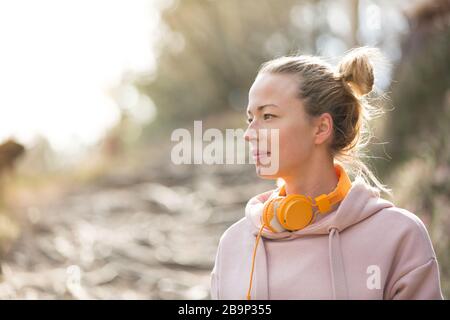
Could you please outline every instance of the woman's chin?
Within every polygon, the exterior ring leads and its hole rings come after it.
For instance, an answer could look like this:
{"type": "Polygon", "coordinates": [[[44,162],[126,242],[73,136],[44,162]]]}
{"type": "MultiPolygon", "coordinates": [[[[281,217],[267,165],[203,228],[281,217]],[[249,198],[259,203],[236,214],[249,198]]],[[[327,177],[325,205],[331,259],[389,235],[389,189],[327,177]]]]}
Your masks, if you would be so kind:
{"type": "Polygon", "coordinates": [[[275,170],[269,166],[265,166],[256,164],[255,169],[256,169],[256,173],[259,177],[263,179],[267,179],[271,180],[276,179],[279,177],[278,170],[275,170]]]}

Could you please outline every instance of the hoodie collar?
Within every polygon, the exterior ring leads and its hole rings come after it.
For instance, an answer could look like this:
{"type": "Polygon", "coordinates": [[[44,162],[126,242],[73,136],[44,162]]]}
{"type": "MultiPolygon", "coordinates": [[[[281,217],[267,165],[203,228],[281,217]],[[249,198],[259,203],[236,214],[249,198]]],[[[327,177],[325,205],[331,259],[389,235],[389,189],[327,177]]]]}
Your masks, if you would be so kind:
{"type": "MultiPolygon", "coordinates": [[[[265,228],[262,233],[262,238],[281,240],[291,239],[307,235],[312,235],[329,234],[331,229],[335,229],[341,232],[347,228],[365,219],[379,211],[385,208],[394,206],[391,202],[381,198],[378,189],[371,187],[361,178],[357,178],[352,184],[352,186],[345,198],[339,203],[337,208],[318,221],[311,224],[305,228],[297,231],[293,231],[273,232],[265,228]]],[[[262,215],[264,203],[270,199],[279,195],[280,187],[279,188],[259,194],[250,199],[247,204],[245,210],[245,215],[251,227],[252,233],[256,236],[262,224],[262,215]]]]}
{"type": "MultiPolygon", "coordinates": [[[[268,277],[267,254],[263,238],[283,241],[300,237],[304,235],[328,235],[329,241],[329,259],[332,290],[333,299],[348,299],[349,295],[345,271],[339,234],[348,227],[354,225],[385,208],[392,207],[392,203],[381,198],[378,189],[372,187],[365,183],[361,178],[357,178],[352,184],[351,188],[346,196],[335,210],[327,214],[327,216],[317,222],[310,225],[303,229],[296,231],[273,232],[265,228],[261,234],[261,242],[257,248],[255,260],[256,265],[255,274],[254,298],[259,299],[269,299],[268,277]]],[[[265,202],[270,199],[279,195],[280,188],[275,189],[258,195],[249,200],[245,209],[245,214],[253,234],[256,238],[262,225],[262,213],[265,202]]]]}

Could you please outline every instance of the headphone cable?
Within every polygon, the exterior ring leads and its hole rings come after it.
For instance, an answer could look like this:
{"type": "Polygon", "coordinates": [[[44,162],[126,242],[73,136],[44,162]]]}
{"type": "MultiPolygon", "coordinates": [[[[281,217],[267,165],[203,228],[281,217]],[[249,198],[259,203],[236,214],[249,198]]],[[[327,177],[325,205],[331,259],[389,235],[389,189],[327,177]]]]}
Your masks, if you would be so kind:
{"type": "Polygon", "coordinates": [[[255,260],[257,247],[263,230],[265,226],[265,224],[262,224],[257,236],[254,249],[252,260],[252,266],[251,270],[249,288],[247,294],[247,300],[251,300],[251,292],[253,276],[255,260]]]}

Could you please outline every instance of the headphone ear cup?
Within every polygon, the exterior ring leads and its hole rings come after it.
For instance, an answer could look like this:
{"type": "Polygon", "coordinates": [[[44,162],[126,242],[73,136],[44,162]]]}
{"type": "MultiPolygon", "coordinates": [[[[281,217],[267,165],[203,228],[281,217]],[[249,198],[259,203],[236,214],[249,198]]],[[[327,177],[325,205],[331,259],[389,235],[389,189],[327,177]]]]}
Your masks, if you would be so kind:
{"type": "Polygon", "coordinates": [[[281,224],[279,220],[278,214],[274,211],[278,211],[284,199],[285,198],[275,198],[265,203],[264,210],[262,215],[264,224],[273,232],[281,232],[286,230],[281,224]]]}
{"type": "Polygon", "coordinates": [[[278,213],[278,219],[283,228],[292,231],[296,231],[304,228],[310,224],[313,218],[313,214],[311,202],[307,197],[298,195],[289,195],[280,205],[280,209],[278,213]]]}
{"type": "Polygon", "coordinates": [[[271,213],[273,213],[273,203],[274,199],[270,199],[272,200],[267,201],[264,206],[262,216],[263,223],[272,231],[275,231],[271,228],[270,224],[271,218],[272,220],[271,213]]]}

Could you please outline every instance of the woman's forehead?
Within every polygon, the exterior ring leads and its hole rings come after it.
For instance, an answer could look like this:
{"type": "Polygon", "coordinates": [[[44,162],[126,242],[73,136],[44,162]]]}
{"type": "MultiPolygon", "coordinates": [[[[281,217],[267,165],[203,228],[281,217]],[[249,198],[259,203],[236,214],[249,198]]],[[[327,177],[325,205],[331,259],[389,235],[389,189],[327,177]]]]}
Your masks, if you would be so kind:
{"type": "Polygon", "coordinates": [[[249,110],[252,111],[259,106],[270,104],[274,104],[280,106],[285,104],[294,99],[298,96],[298,86],[299,84],[294,75],[282,74],[274,74],[264,73],[259,75],[258,75],[249,91],[249,110]]]}

